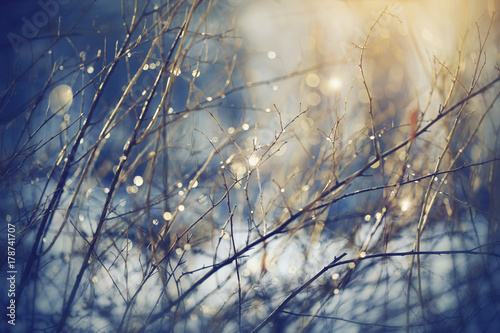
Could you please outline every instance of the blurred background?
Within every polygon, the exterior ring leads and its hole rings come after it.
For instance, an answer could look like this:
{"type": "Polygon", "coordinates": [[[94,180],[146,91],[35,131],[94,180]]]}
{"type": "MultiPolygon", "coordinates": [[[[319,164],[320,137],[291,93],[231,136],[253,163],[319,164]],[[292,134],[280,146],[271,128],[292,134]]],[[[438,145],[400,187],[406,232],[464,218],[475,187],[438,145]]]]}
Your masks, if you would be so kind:
{"type": "Polygon", "coordinates": [[[339,330],[350,332],[435,332],[439,331],[496,332],[499,328],[499,203],[498,153],[500,122],[499,98],[499,1],[331,1],[147,0],[133,1],[2,1],[0,125],[1,246],[1,308],[16,300],[16,327],[2,321],[2,326],[13,332],[201,332],[319,332],[339,330]],[[16,296],[8,294],[9,257],[15,257],[16,296]],[[340,264],[327,266],[345,252],[340,264]],[[14,227],[15,245],[9,242],[14,227]]]}

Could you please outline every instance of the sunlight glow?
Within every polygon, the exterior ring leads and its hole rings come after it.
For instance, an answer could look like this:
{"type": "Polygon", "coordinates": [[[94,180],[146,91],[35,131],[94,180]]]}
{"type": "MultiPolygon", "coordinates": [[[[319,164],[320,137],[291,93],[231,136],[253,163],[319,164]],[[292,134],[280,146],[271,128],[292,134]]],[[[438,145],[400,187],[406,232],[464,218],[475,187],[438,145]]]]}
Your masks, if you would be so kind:
{"type": "Polygon", "coordinates": [[[330,79],[329,84],[330,88],[333,90],[339,90],[342,86],[342,82],[339,78],[335,77],[334,77],[330,79]]]}
{"type": "Polygon", "coordinates": [[[400,204],[401,208],[402,211],[404,212],[408,211],[408,210],[410,206],[410,201],[407,199],[403,199],[405,200],[402,200],[400,204]]]}
{"type": "Polygon", "coordinates": [[[433,36],[432,32],[428,29],[422,29],[421,34],[422,38],[427,41],[431,41],[433,40],[433,36]]]}

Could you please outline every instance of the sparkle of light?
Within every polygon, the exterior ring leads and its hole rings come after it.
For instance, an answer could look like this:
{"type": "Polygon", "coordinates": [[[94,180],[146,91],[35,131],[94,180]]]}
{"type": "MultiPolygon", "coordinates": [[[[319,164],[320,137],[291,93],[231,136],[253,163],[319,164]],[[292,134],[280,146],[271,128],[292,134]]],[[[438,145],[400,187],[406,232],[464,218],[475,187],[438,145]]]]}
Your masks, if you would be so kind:
{"type": "Polygon", "coordinates": [[[53,89],[49,95],[49,104],[50,110],[54,113],[60,113],[58,112],[65,113],[69,109],[72,103],[73,99],[73,93],[71,88],[67,85],[59,85],[53,89]]]}
{"type": "Polygon", "coordinates": [[[314,92],[312,92],[308,94],[307,99],[308,104],[312,106],[316,106],[320,104],[321,102],[321,97],[318,93],[314,92]]]}
{"type": "Polygon", "coordinates": [[[329,84],[330,88],[333,90],[339,90],[342,86],[342,82],[339,78],[335,77],[334,77],[330,79],[329,84]]]}
{"type": "Polygon", "coordinates": [[[405,199],[401,201],[401,210],[404,212],[408,211],[408,210],[410,206],[410,201],[407,199],[405,199]]]}
{"type": "Polygon", "coordinates": [[[135,176],[133,180],[133,183],[137,186],[139,187],[143,185],[144,182],[143,177],[139,176],[135,176]]]}
{"type": "Polygon", "coordinates": [[[306,84],[310,87],[317,87],[320,83],[320,78],[317,74],[313,73],[311,73],[306,76],[306,84]]]}
{"type": "Polygon", "coordinates": [[[249,159],[249,165],[253,167],[253,166],[257,165],[257,164],[259,160],[259,158],[254,154],[252,154],[249,159]]]}

